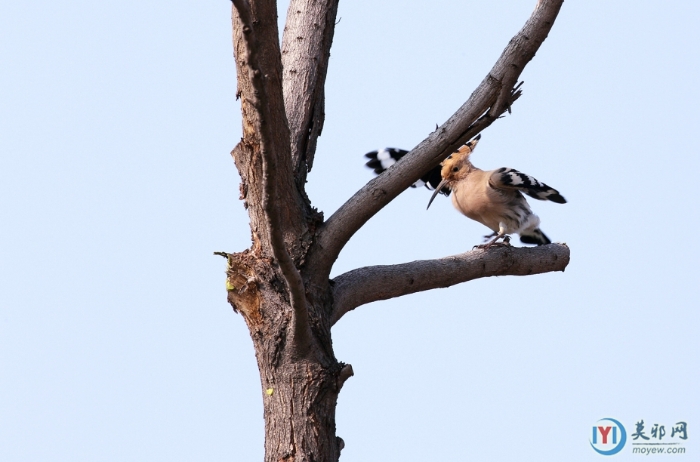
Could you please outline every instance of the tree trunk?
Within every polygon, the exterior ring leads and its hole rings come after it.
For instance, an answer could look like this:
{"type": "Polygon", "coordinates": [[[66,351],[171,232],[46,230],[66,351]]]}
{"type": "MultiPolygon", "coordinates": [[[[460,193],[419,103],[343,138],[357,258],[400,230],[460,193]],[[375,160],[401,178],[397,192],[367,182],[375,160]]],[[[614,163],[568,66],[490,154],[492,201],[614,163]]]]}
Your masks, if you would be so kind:
{"type": "Polygon", "coordinates": [[[291,337],[290,326],[293,315],[289,300],[284,291],[284,286],[269,261],[247,251],[242,253],[226,255],[229,263],[227,274],[228,301],[244,316],[253,341],[260,373],[265,422],[265,460],[269,462],[286,461],[334,461],[338,459],[343,443],[335,434],[335,411],[338,394],[345,379],[352,373],[350,367],[338,362],[333,354],[328,316],[331,306],[329,297],[316,297],[317,303],[310,312],[319,314],[312,317],[314,343],[301,356],[291,337]]]}
{"type": "Polygon", "coordinates": [[[317,140],[324,122],[324,86],[337,9],[337,0],[291,0],[281,52],[278,37],[276,1],[272,0],[233,0],[233,37],[237,74],[237,95],[241,100],[244,136],[232,152],[241,180],[241,198],[249,212],[252,242],[251,249],[235,254],[217,253],[227,258],[227,297],[236,312],[242,313],[253,341],[260,374],[265,423],[265,461],[270,462],[336,462],[345,443],[336,436],[335,412],[338,395],[346,379],[353,375],[352,367],[336,360],[332,347],[331,328],[347,311],[371,302],[494,275],[524,275],[563,270],[569,262],[569,247],[554,244],[534,249],[498,248],[470,252],[448,258],[383,267],[360,268],[329,281],[332,265],[348,240],[375,213],[459,146],[500,117],[521,94],[515,85],[520,73],[547,35],[564,0],[539,0],[535,12],[472,96],[455,115],[391,169],[370,182],[344,204],[328,221],[312,207],[304,189],[306,175],[311,169],[317,140]]]}

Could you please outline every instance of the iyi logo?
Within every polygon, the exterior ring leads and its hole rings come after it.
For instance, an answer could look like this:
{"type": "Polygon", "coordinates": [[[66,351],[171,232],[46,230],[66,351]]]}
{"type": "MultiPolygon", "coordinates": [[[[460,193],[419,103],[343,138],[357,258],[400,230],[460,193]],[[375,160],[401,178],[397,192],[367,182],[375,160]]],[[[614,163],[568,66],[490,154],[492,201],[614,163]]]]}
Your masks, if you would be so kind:
{"type": "Polygon", "coordinates": [[[623,425],[617,420],[610,418],[605,418],[600,420],[592,427],[592,431],[590,443],[593,449],[600,454],[608,456],[616,454],[621,451],[625,444],[627,439],[627,434],[623,425]]]}

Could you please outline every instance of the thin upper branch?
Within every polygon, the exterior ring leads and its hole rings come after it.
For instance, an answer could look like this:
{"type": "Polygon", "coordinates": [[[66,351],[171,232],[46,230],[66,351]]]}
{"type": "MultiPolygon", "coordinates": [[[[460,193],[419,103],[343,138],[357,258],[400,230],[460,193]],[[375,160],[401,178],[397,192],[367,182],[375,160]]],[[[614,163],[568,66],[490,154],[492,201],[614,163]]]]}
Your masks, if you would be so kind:
{"type": "MultiPolygon", "coordinates": [[[[257,37],[251,6],[247,0],[232,0],[242,27],[249,83],[252,85],[252,90],[243,95],[252,105],[253,110],[246,115],[247,122],[253,125],[252,137],[257,138],[262,165],[262,192],[261,199],[268,235],[266,240],[286,282],[294,315],[293,322],[294,342],[299,349],[304,350],[310,339],[307,305],[304,285],[300,274],[286,248],[284,236],[284,225],[279,207],[283,204],[280,189],[291,176],[291,167],[288,161],[289,155],[287,138],[279,139],[278,134],[272,132],[287,124],[284,117],[281,83],[268,78],[273,69],[265,69],[271,65],[262,58],[261,43],[266,43],[257,37]]],[[[279,59],[271,64],[281,66],[279,59]]],[[[236,26],[236,15],[234,14],[234,29],[236,26]]]]}
{"type": "Polygon", "coordinates": [[[325,117],[325,106],[324,89],[339,0],[290,0],[282,43],[283,86],[286,112],[290,128],[292,156],[298,187],[303,188],[306,178],[306,173],[311,170],[316,147],[316,142],[321,133],[325,117]]]}
{"type": "Polygon", "coordinates": [[[531,60],[547,36],[564,0],[539,0],[535,10],[524,26],[510,42],[492,69],[460,109],[446,122],[417,146],[397,164],[369,182],[336,211],[323,226],[309,258],[309,266],[317,270],[321,279],[328,277],[332,266],[342,249],[355,232],[369,219],[431,168],[435,166],[458,147],[495,121],[511,104],[519,96],[519,92],[513,93],[513,88],[526,64],[531,60]]]}
{"type": "Polygon", "coordinates": [[[504,247],[485,250],[476,250],[457,255],[439,259],[418,261],[396,265],[364,267],[344,273],[333,280],[334,311],[330,323],[335,324],[343,315],[359,306],[375,301],[388,299],[422,291],[447,287],[460,283],[483,277],[509,275],[527,275],[558,271],[564,271],[570,260],[569,248],[563,243],[529,248],[504,247]]]}

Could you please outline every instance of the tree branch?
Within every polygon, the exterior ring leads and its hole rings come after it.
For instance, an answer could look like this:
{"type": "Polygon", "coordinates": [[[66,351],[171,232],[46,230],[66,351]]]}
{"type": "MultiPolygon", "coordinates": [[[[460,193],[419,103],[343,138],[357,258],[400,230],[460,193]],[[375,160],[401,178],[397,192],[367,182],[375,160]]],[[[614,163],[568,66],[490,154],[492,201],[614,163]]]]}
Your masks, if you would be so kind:
{"type": "Polygon", "coordinates": [[[364,223],[424,174],[464,143],[496,120],[521,93],[512,90],[525,66],[533,57],[548,34],[564,0],[539,0],[534,12],[524,26],[510,42],[489,73],[460,109],[446,122],[417,146],[397,164],[369,182],[336,211],[323,226],[311,251],[308,265],[318,272],[320,280],[328,277],[332,266],[345,244],[364,223]]]}
{"type": "Polygon", "coordinates": [[[290,130],[293,165],[298,188],[302,189],[306,180],[306,173],[311,170],[316,147],[316,142],[321,133],[325,117],[325,106],[324,89],[335,26],[338,4],[338,0],[290,0],[282,44],[283,86],[286,112],[290,130]]]}
{"type": "Polygon", "coordinates": [[[245,97],[250,103],[253,110],[244,115],[245,120],[253,125],[250,137],[257,140],[262,164],[262,189],[261,200],[264,219],[268,233],[265,240],[278,264],[289,291],[290,302],[293,312],[292,341],[300,355],[307,350],[311,338],[305,289],[301,276],[286,248],[284,236],[284,228],[280,206],[285,204],[280,190],[291,178],[291,166],[289,162],[288,137],[278,138],[272,130],[287,126],[284,113],[281,83],[278,79],[270,79],[269,76],[277,70],[282,70],[278,52],[277,59],[269,63],[259,56],[264,53],[259,44],[268,43],[258,39],[254,26],[253,12],[247,0],[232,0],[234,7],[234,29],[236,29],[236,11],[241,24],[245,45],[246,65],[244,69],[248,71],[248,81],[252,86],[252,91],[247,91],[245,97]],[[274,69],[276,63],[280,69],[274,69]]]}
{"type": "Polygon", "coordinates": [[[501,247],[486,250],[476,250],[453,256],[438,259],[417,261],[395,265],[366,267],[353,270],[336,277],[333,281],[334,310],[331,319],[331,324],[335,324],[343,315],[359,306],[375,301],[388,299],[422,291],[445,287],[483,277],[510,275],[529,275],[557,271],[564,271],[570,260],[570,249],[564,244],[553,244],[531,248],[501,247]]]}

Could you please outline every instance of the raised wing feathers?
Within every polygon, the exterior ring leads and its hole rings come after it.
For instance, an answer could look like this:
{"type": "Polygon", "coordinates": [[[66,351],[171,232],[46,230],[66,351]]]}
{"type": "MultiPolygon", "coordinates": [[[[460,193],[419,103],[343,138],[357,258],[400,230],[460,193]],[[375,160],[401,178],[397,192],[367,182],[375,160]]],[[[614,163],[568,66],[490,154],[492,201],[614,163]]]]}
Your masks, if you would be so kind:
{"type": "Polygon", "coordinates": [[[565,198],[555,189],[539,181],[533,177],[511,168],[504,167],[494,171],[489,180],[490,186],[497,189],[517,189],[531,197],[540,200],[548,200],[556,203],[563,204],[567,202],[565,198]]]}

